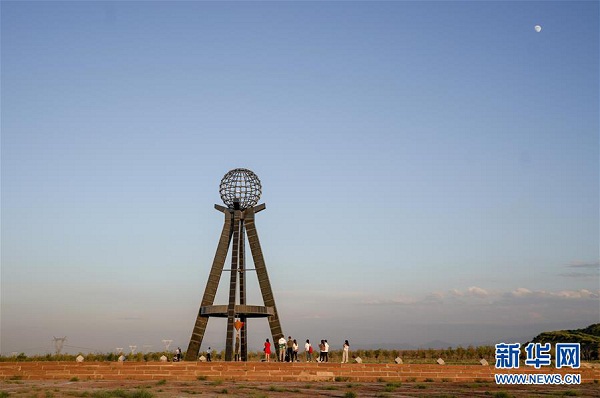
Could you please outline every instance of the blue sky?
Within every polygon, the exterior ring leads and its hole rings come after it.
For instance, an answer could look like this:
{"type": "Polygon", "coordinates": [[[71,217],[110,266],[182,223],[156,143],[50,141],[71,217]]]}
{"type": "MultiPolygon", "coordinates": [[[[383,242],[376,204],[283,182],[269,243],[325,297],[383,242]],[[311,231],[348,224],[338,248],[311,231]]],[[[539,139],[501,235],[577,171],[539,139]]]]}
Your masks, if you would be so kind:
{"type": "MultiPolygon", "coordinates": [[[[529,337],[552,328],[577,328],[599,321],[599,60],[599,2],[11,2],[1,3],[1,167],[1,353],[51,351],[51,337],[68,336],[67,346],[105,351],[130,345],[160,347],[162,338],[186,348],[224,219],[212,206],[220,201],[217,184],[231,168],[247,167],[261,177],[267,210],[257,215],[257,225],[285,334],[304,339],[350,340],[354,345],[420,345],[437,340],[459,345],[529,337]]],[[[211,319],[203,348],[224,346],[224,324],[211,319]]],[[[265,320],[250,323],[251,349],[269,335],[265,320]]],[[[250,299],[261,305],[256,282],[250,299]]],[[[226,288],[221,288],[217,301],[226,302],[226,288]]]]}

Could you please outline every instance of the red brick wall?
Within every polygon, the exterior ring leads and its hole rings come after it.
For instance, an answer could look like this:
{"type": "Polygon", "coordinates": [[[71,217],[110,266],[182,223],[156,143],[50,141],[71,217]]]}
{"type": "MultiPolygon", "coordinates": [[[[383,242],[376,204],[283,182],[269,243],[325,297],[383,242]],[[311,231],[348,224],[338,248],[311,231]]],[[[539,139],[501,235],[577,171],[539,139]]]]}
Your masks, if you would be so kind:
{"type": "Polygon", "coordinates": [[[386,381],[424,381],[428,379],[435,381],[461,382],[466,381],[485,381],[494,382],[494,373],[580,373],[584,383],[600,380],[600,368],[558,369],[547,367],[537,370],[531,367],[523,367],[510,371],[497,370],[492,366],[422,364],[364,364],[266,363],[257,362],[237,363],[214,362],[210,363],[190,362],[171,363],[149,362],[127,362],[123,363],[111,362],[0,362],[0,379],[22,378],[35,380],[54,379],[68,380],[75,377],[81,380],[94,379],[117,380],[129,379],[138,380],[198,380],[232,379],[242,381],[294,381],[331,380],[368,382],[381,380],[386,381]]]}

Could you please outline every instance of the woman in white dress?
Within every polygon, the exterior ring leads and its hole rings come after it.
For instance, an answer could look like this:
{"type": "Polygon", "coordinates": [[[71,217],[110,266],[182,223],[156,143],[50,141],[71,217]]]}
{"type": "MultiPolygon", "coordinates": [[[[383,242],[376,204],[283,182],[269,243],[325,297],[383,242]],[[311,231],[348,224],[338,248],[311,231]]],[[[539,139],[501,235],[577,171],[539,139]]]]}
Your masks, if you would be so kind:
{"type": "Polygon", "coordinates": [[[349,343],[346,339],[343,346],[342,359],[341,363],[348,363],[349,353],[349,343]]]}

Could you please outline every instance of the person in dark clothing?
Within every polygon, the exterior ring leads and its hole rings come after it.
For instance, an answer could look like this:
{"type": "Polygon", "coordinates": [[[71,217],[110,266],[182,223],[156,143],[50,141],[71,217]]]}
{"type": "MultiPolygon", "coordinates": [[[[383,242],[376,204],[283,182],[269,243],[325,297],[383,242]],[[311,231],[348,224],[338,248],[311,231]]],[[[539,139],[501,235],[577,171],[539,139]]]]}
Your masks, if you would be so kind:
{"type": "Polygon", "coordinates": [[[286,359],[287,362],[291,362],[292,361],[293,353],[293,344],[294,344],[292,339],[291,336],[288,336],[287,346],[286,359]]]}

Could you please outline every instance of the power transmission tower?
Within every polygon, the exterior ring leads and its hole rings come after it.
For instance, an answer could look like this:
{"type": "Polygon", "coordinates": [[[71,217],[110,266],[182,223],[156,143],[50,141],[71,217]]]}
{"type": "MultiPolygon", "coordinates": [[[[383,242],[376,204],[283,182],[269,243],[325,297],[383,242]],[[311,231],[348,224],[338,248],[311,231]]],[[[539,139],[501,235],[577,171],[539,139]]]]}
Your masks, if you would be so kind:
{"type": "Polygon", "coordinates": [[[66,335],[65,337],[57,338],[53,336],[53,341],[56,355],[60,355],[65,341],[67,340],[66,335]]]}
{"type": "Polygon", "coordinates": [[[165,346],[165,351],[168,352],[170,346],[173,341],[172,339],[163,339],[162,342],[165,346]]]}

